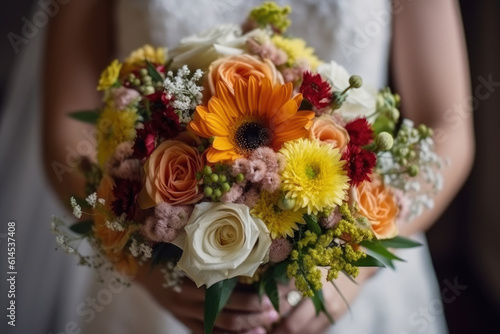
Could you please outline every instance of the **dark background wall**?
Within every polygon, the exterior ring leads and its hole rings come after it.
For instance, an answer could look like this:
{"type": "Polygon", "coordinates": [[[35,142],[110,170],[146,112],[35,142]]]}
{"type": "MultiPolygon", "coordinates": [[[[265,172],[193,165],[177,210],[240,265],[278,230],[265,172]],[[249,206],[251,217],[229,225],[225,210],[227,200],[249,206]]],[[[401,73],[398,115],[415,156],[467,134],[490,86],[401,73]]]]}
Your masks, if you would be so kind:
{"type": "Polygon", "coordinates": [[[474,118],[476,135],[476,158],[472,172],[465,186],[444,214],[427,234],[439,283],[442,289],[449,288],[449,282],[458,282],[462,289],[457,297],[444,303],[450,333],[500,333],[500,240],[500,218],[498,214],[500,181],[500,132],[498,128],[500,121],[500,1],[492,0],[461,0],[461,6],[469,53],[472,88],[471,94],[475,102],[473,114],[461,116],[474,118]],[[490,81],[488,92],[483,97],[484,90],[477,91],[486,82],[490,81]]]}
{"type": "MultiPolygon", "coordinates": [[[[428,238],[439,283],[443,292],[444,310],[451,333],[487,333],[500,332],[500,301],[500,220],[497,209],[500,203],[500,148],[500,88],[492,84],[489,97],[479,101],[473,113],[462,117],[473,117],[475,122],[477,150],[474,169],[466,185],[443,216],[428,232],[428,238]]],[[[474,89],[488,79],[494,82],[500,82],[500,0],[461,0],[461,4],[469,52],[472,83],[472,96],[475,96],[474,89]]],[[[10,32],[20,35],[23,24],[22,17],[30,19],[40,6],[31,0],[16,0],[4,5],[4,9],[0,14],[0,95],[0,104],[4,101],[9,72],[18,55],[8,38],[10,32]],[[33,12],[31,4],[35,3],[33,12]]],[[[433,312],[441,311],[432,309],[427,318],[432,321],[433,312]]],[[[22,50],[23,44],[18,45],[22,50]]]]}
{"type": "Polygon", "coordinates": [[[0,101],[2,103],[10,69],[14,62],[17,56],[16,52],[14,51],[8,38],[8,33],[13,32],[20,35],[23,23],[20,19],[24,16],[29,17],[31,5],[35,1],[31,0],[17,0],[15,1],[9,1],[8,4],[4,3],[3,5],[4,9],[0,13],[0,60],[0,101]]]}

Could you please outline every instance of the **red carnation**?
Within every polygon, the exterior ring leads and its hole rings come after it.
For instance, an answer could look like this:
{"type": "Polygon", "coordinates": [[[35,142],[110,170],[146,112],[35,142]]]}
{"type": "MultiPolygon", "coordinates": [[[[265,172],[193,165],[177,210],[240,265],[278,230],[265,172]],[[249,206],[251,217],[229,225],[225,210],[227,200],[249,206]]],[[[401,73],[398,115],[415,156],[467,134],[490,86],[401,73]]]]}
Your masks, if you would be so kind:
{"type": "Polygon", "coordinates": [[[367,145],[372,141],[374,136],[372,127],[365,118],[358,118],[348,123],[345,127],[348,132],[350,139],[350,143],[358,146],[362,146],[367,145]]]}
{"type": "Polygon", "coordinates": [[[118,217],[125,213],[127,219],[133,219],[136,210],[137,202],[137,197],[142,187],[141,181],[134,179],[128,179],[118,178],[114,180],[115,184],[113,188],[113,195],[115,199],[111,204],[113,211],[118,217]]]}
{"type": "Polygon", "coordinates": [[[146,122],[148,123],[144,123],[144,128],[136,129],[136,137],[133,148],[134,154],[133,152],[133,157],[137,159],[141,159],[146,158],[153,152],[155,148],[156,138],[157,135],[155,130],[153,128],[151,122],[146,122]]]}
{"type": "Polygon", "coordinates": [[[145,98],[149,100],[149,101],[153,103],[157,102],[161,102],[163,94],[163,92],[159,91],[155,91],[154,93],[149,95],[145,95],[145,98]]]}
{"type": "Polygon", "coordinates": [[[351,143],[349,143],[347,148],[343,154],[342,159],[346,160],[347,162],[345,166],[347,170],[351,185],[356,186],[364,181],[371,181],[370,176],[376,164],[377,159],[375,154],[373,152],[365,150],[351,143]]]}
{"type": "Polygon", "coordinates": [[[309,102],[318,109],[326,108],[331,102],[331,87],[329,83],[323,80],[320,74],[313,74],[308,71],[303,74],[303,81],[300,90],[305,100],[309,102]]]}
{"type": "Polygon", "coordinates": [[[170,139],[177,136],[182,130],[179,120],[179,116],[175,112],[173,108],[169,106],[166,107],[162,104],[159,108],[153,111],[151,118],[151,123],[153,128],[156,132],[159,137],[165,139],[170,139]]]}

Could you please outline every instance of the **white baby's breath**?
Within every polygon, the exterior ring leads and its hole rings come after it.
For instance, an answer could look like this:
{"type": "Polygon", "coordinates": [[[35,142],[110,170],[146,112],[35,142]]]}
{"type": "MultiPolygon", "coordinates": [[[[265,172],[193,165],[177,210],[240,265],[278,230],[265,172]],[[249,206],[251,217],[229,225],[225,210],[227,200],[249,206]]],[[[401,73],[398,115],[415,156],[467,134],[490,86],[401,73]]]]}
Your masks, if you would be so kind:
{"type": "Polygon", "coordinates": [[[97,201],[97,193],[95,192],[87,196],[85,200],[88,204],[94,208],[95,208],[97,201]]]}
{"type": "Polygon", "coordinates": [[[70,203],[73,210],[73,214],[77,219],[81,218],[82,214],[82,210],[80,206],[76,201],[75,197],[72,196],[70,199],[70,203]]]}
{"type": "Polygon", "coordinates": [[[175,263],[171,262],[167,262],[165,267],[160,270],[164,277],[164,282],[162,286],[165,288],[172,288],[175,292],[179,293],[183,290],[181,288],[182,280],[186,275],[182,270],[177,267],[175,263]]]}
{"type": "Polygon", "coordinates": [[[164,86],[167,99],[171,100],[170,104],[175,110],[179,117],[179,121],[186,124],[191,121],[191,116],[196,106],[201,103],[203,87],[196,84],[204,74],[201,70],[197,69],[191,77],[191,72],[188,67],[185,65],[177,71],[175,77],[172,71],[167,72],[166,78],[164,82],[164,86]]]}

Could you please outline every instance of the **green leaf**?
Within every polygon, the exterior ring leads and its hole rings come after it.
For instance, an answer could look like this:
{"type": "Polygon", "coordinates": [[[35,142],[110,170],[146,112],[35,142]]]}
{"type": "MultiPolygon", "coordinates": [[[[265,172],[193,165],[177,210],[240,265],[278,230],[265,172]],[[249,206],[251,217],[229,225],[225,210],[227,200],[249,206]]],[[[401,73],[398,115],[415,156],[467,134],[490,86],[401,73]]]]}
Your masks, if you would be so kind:
{"type": "Polygon", "coordinates": [[[72,112],[69,113],[69,117],[80,121],[92,124],[97,124],[100,114],[98,109],[95,110],[88,110],[72,112]]]}
{"type": "Polygon", "coordinates": [[[389,239],[385,239],[379,240],[381,244],[388,248],[394,248],[398,249],[403,248],[410,248],[422,246],[422,244],[413,240],[400,236],[396,236],[396,237],[389,239]]]}
{"type": "Polygon", "coordinates": [[[147,61],[146,60],[148,74],[152,77],[152,79],[158,82],[163,82],[164,80],[158,72],[151,62],[147,61]]]}
{"type": "Polygon", "coordinates": [[[170,243],[157,243],[153,248],[151,263],[151,267],[155,267],[159,265],[164,264],[171,261],[177,263],[182,255],[182,249],[170,243]]]}
{"type": "Polygon", "coordinates": [[[223,281],[223,286],[221,298],[219,305],[218,313],[220,313],[222,310],[226,305],[233,291],[237,284],[238,280],[235,276],[234,278],[228,279],[223,281]]]}
{"type": "Polygon", "coordinates": [[[289,279],[287,275],[287,268],[290,262],[288,261],[283,261],[275,265],[272,276],[279,282],[284,283],[288,283],[289,279]]]}
{"type": "Polygon", "coordinates": [[[405,262],[404,260],[398,257],[389,251],[383,244],[378,241],[369,240],[365,240],[361,242],[361,245],[370,250],[388,259],[392,260],[396,260],[405,262]]]}
{"type": "Polygon", "coordinates": [[[89,220],[80,221],[76,223],[71,225],[69,228],[71,231],[78,234],[83,235],[89,234],[92,229],[93,224],[94,224],[93,220],[89,219],[89,220]]]}
{"type": "Polygon", "coordinates": [[[204,307],[204,326],[205,334],[208,334],[212,333],[215,321],[218,315],[224,307],[232,293],[237,283],[237,277],[230,279],[221,281],[210,286],[206,291],[204,307]]]}
{"type": "Polygon", "coordinates": [[[310,231],[314,233],[319,236],[323,233],[322,232],[321,228],[318,223],[316,217],[306,214],[305,213],[303,217],[310,231]]]}
{"type": "Polygon", "coordinates": [[[278,287],[276,281],[273,276],[271,278],[267,280],[264,287],[266,293],[275,309],[279,314],[280,301],[278,287]]]}
{"type": "Polygon", "coordinates": [[[376,258],[368,254],[364,257],[355,262],[354,265],[360,267],[386,267],[383,262],[380,261],[376,258]]]}
{"type": "Polygon", "coordinates": [[[405,262],[404,260],[398,257],[389,251],[380,241],[376,240],[365,240],[361,242],[361,245],[369,250],[371,254],[386,265],[395,270],[395,267],[393,261],[394,260],[405,262]]]}
{"type": "Polygon", "coordinates": [[[340,290],[334,282],[332,279],[331,283],[334,287],[338,293],[341,297],[341,298],[344,302],[350,314],[351,313],[352,315],[352,312],[349,304],[347,300],[340,290]]]}
{"type": "Polygon", "coordinates": [[[314,305],[316,311],[316,315],[319,315],[320,312],[323,312],[327,317],[329,321],[333,324],[335,321],[326,308],[324,298],[322,291],[323,290],[319,290],[314,292],[314,294],[311,298],[312,301],[314,305]]]}

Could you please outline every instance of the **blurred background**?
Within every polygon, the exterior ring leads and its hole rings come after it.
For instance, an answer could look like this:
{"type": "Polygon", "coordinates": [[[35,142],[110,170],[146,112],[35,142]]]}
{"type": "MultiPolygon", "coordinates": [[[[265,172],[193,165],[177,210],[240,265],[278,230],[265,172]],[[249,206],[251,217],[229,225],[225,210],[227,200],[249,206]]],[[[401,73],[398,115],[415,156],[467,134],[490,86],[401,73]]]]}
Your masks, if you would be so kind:
{"type": "MultiPolygon", "coordinates": [[[[500,325],[498,321],[500,317],[500,220],[496,215],[500,199],[500,161],[499,150],[494,144],[500,144],[500,132],[497,127],[500,123],[500,48],[498,37],[500,29],[500,1],[492,0],[460,0],[469,53],[472,88],[471,97],[475,98],[476,103],[472,114],[459,117],[474,117],[476,133],[476,160],[472,173],[463,189],[440,219],[427,233],[434,264],[442,293],[445,313],[450,333],[489,333],[500,332],[500,325]],[[479,96],[478,90],[480,86],[483,94],[487,89],[488,97],[479,96]]],[[[33,0],[18,0],[9,2],[0,13],[0,35],[4,36],[0,46],[0,106],[5,101],[10,70],[16,61],[17,54],[9,39],[9,32],[19,34],[23,24],[22,18],[30,13],[33,0]]],[[[19,49],[25,45],[20,42],[19,49]]]]}

